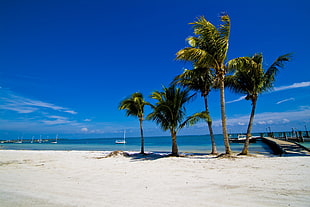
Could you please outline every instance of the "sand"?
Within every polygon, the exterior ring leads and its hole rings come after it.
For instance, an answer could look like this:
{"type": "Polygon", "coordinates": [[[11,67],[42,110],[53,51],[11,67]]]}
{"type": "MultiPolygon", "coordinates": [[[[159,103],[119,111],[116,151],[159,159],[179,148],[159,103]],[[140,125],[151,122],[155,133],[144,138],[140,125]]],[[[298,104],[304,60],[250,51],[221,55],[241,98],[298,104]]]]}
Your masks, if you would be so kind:
{"type": "Polygon", "coordinates": [[[28,207],[32,206],[49,207],[53,206],[62,207],[85,206],[89,207],[96,206],[180,206],[265,206],[310,206],[310,157],[305,156],[293,157],[244,157],[233,159],[222,159],[205,156],[189,157],[165,157],[153,156],[143,157],[139,156],[102,158],[108,152],[68,151],[26,151],[0,150],[0,206],[4,207],[9,206],[28,207]]]}

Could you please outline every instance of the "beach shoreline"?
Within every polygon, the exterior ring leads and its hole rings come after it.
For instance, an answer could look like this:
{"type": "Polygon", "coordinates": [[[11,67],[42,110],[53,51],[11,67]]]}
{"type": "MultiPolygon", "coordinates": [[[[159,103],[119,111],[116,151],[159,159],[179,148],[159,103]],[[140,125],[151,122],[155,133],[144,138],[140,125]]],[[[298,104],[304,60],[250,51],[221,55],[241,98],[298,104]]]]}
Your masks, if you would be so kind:
{"type": "Polygon", "coordinates": [[[23,207],[34,206],[43,206],[47,207],[54,206],[66,207],[81,206],[216,206],[307,206],[310,201],[310,183],[308,176],[310,169],[310,157],[306,156],[282,157],[257,155],[253,156],[241,156],[231,159],[222,159],[207,155],[180,157],[168,157],[155,154],[148,156],[138,155],[130,152],[131,156],[127,157],[121,155],[108,158],[103,158],[110,152],[104,151],[38,151],[16,150],[0,150],[0,200],[1,206],[19,206],[23,207]]]}

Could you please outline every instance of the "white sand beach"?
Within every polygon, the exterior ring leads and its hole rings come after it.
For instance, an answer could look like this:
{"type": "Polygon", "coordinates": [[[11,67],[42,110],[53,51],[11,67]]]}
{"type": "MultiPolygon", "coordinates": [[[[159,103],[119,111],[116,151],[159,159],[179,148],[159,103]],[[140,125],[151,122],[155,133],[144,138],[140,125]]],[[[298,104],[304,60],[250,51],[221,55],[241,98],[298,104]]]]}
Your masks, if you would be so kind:
{"type": "Polygon", "coordinates": [[[0,207],[11,206],[28,207],[33,206],[47,207],[54,206],[88,206],[168,206],[287,206],[309,206],[310,200],[310,157],[303,156],[293,157],[244,157],[233,159],[221,159],[204,156],[196,157],[163,157],[149,156],[145,159],[139,156],[124,157],[122,156],[98,159],[104,156],[104,152],[72,151],[26,151],[0,150],[0,207]]]}

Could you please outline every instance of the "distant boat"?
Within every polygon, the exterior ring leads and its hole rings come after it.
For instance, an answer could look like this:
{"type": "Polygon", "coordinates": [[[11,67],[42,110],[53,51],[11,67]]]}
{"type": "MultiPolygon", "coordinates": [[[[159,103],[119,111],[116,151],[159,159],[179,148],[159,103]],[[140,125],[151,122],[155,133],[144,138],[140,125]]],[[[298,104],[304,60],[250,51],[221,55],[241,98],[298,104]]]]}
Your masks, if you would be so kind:
{"type": "Polygon", "coordinates": [[[52,142],[50,143],[57,144],[58,142],[58,135],[57,133],[56,138],[54,142],[52,142]]]}
{"type": "Polygon", "coordinates": [[[15,143],[20,144],[24,143],[23,142],[22,140],[23,136],[19,141],[19,136],[18,139],[15,143]]]}
{"type": "Polygon", "coordinates": [[[40,137],[37,141],[38,143],[42,143],[42,135],[40,135],[40,137]]]}
{"type": "Polygon", "coordinates": [[[34,136],[32,136],[31,144],[32,143],[34,142],[34,136]]]}
{"type": "Polygon", "coordinates": [[[115,144],[126,144],[126,135],[125,137],[126,132],[124,129],[124,136],[122,140],[117,140],[116,139],[115,144]]]}
{"type": "MultiPolygon", "coordinates": [[[[244,143],[246,139],[246,135],[239,134],[237,138],[229,138],[229,141],[233,143],[244,143]]],[[[249,142],[252,143],[256,142],[256,139],[253,139],[258,137],[250,137],[249,142]]]]}

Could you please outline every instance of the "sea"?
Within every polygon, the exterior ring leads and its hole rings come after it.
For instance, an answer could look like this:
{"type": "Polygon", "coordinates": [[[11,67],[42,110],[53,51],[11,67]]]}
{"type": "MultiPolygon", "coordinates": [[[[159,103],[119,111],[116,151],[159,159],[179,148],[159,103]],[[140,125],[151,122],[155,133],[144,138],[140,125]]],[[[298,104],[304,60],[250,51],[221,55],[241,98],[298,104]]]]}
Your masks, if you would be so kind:
{"type": "MultiPolygon", "coordinates": [[[[0,143],[0,149],[9,150],[40,150],[73,151],[71,150],[80,151],[114,151],[118,150],[125,151],[135,151],[139,152],[141,147],[141,141],[140,137],[128,137],[126,140],[126,144],[115,144],[116,138],[69,139],[58,139],[57,144],[53,143],[56,140],[46,140],[41,143],[36,143],[38,142],[31,143],[31,140],[25,140],[21,143],[0,143]]],[[[177,136],[177,142],[178,148],[180,153],[198,153],[207,154],[211,152],[211,143],[209,135],[189,135],[185,136],[177,136]]],[[[145,137],[145,152],[162,153],[167,153],[171,152],[171,136],[161,136],[159,137],[145,137]]],[[[250,143],[249,150],[250,153],[269,155],[273,155],[273,152],[268,145],[258,140],[256,143],[250,143]]],[[[221,153],[225,152],[225,148],[222,135],[215,135],[215,140],[218,152],[221,153]]],[[[240,152],[243,147],[243,143],[230,143],[230,146],[233,152],[240,152]]]]}

